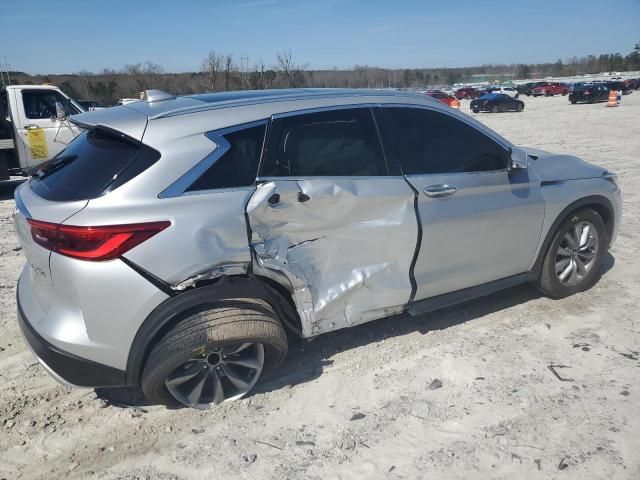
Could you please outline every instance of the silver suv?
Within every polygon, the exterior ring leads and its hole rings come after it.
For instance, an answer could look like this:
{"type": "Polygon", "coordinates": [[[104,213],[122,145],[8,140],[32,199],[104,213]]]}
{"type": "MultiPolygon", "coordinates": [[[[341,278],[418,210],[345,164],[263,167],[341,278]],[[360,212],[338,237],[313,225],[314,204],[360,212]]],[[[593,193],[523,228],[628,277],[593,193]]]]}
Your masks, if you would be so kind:
{"type": "Polygon", "coordinates": [[[202,408],[246,395],[263,375],[274,371],[286,357],[288,336],[310,337],[398,313],[418,315],[528,281],[551,297],[562,297],[590,288],[598,278],[601,260],[617,233],[622,202],[615,175],[575,157],[519,148],[470,117],[425,96],[399,92],[318,89],[235,92],[176,97],[157,91],[147,92],[146,100],[71,117],[85,131],[16,192],[15,228],[28,261],[20,277],[17,296],[19,321],[25,337],[44,367],[60,381],[77,386],[140,386],[150,401],[202,408]]]}

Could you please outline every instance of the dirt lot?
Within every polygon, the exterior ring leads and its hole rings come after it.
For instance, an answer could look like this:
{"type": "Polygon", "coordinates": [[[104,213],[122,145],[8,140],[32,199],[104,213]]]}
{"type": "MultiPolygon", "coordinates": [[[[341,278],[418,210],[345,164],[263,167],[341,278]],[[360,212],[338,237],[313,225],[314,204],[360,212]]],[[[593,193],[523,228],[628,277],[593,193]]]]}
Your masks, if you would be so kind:
{"type": "Polygon", "coordinates": [[[394,317],[316,339],[311,344],[295,342],[281,376],[264,385],[250,398],[208,411],[176,410],[144,405],[137,409],[114,405],[97,398],[93,390],[71,390],[59,385],[40,367],[23,342],[15,321],[15,286],[24,259],[13,236],[11,186],[3,187],[0,213],[0,478],[189,478],[366,479],[477,478],[640,479],[640,321],[637,316],[640,299],[640,91],[624,98],[621,108],[606,108],[603,104],[569,106],[566,97],[526,98],[525,112],[474,115],[516,143],[557,152],[570,152],[618,172],[624,195],[624,217],[618,240],[605,262],[606,273],[593,290],[558,302],[544,298],[528,287],[518,287],[483,299],[418,318],[394,317]],[[557,372],[571,381],[560,381],[547,367],[551,364],[566,365],[557,372]]]}

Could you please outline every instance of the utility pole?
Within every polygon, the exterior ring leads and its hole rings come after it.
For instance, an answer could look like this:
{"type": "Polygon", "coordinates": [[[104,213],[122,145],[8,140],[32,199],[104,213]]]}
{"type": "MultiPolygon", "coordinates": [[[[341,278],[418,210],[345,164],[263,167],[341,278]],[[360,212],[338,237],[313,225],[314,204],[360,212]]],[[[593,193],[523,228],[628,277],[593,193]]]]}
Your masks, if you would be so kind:
{"type": "Polygon", "coordinates": [[[7,61],[6,56],[4,56],[4,63],[0,63],[0,82],[1,80],[3,86],[11,85],[10,75],[9,71],[10,69],[10,65],[7,61]],[[5,81],[5,74],[6,76],[6,84],[5,81]]]}

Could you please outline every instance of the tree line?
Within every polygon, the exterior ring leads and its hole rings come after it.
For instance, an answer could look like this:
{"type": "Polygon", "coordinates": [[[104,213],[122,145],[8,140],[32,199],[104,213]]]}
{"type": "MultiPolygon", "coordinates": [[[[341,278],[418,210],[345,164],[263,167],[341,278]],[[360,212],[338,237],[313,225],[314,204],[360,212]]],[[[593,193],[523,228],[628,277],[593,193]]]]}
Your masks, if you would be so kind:
{"type": "Polygon", "coordinates": [[[137,98],[141,91],[154,88],[182,95],[195,93],[250,89],[313,87],[350,88],[424,88],[434,85],[452,84],[472,81],[479,76],[494,77],[499,80],[542,78],[549,76],[569,76],[604,72],[640,70],[640,41],[628,55],[616,53],[559,59],[555,62],[534,64],[488,65],[463,68],[434,68],[388,69],[365,65],[357,65],[349,69],[333,69],[317,70],[309,69],[307,64],[296,59],[291,51],[278,52],[274,63],[269,64],[260,59],[252,61],[246,57],[238,57],[233,54],[212,50],[208,52],[197,71],[182,73],[167,73],[163,66],[149,61],[126,65],[120,70],[105,69],[99,73],[83,71],[72,74],[31,75],[21,72],[11,72],[12,83],[19,84],[54,83],[73,98],[95,100],[108,105],[114,103],[120,98],[137,98]]]}

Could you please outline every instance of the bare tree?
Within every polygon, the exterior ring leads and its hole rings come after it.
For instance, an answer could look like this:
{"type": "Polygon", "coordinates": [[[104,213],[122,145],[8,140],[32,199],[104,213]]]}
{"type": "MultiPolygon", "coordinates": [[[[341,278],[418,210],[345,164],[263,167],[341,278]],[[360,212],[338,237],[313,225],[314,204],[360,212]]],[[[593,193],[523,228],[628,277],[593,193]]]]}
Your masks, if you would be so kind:
{"type": "Polygon", "coordinates": [[[163,67],[150,61],[143,62],[145,63],[126,64],[121,73],[129,76],[132,80],[136,92],[139,93],[151,88],[162,88],[162,84],[164,71],[163,67]]]}
{"type": "Polygon", "coordinates": [[[292,52],[290,51],[281,52],[277,53],[277,69],[281,72],[284,77],[285,83],[287,87],[294,88],[304,82],[304,77],[302,72],[306,67],[306,65],[300,65],[295,62],[292,52]]]}
{"type": "Polygon", "coordinates": [[[215,53],[215,50],[210,50],[207,57],[202,64],[202,72],[206,74],[208,78],[209,82],[209,88],[212,92],[216,90],[216,86],[218,75],[222,67],[223,62],[224,58],[222,54],[215,53]]]}
{"type": "Polygon", "coordinates": [[[228,91],[229,89],[229,83],[231,70],[233,67],[233,55],[231,54],[227,54],[224,59],[225,71],[225,90],[228,91]]]}

